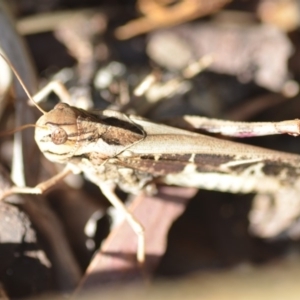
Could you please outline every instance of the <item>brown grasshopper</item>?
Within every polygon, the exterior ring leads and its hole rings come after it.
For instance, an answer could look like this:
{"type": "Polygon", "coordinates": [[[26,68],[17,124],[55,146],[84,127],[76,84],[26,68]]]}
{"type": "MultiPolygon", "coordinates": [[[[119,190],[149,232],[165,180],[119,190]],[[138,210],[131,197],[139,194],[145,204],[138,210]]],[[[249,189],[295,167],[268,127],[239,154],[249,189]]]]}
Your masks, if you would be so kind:
{"type": "MultiPolygon", "coordinates": [[[[44,115],[36,122],[35,139],[41,151],[50,161],[66,165],[63,171],[46,181],[41,183],[34,187],[13,187],[4,193],[3,197],[16,193],[26,193],[37,194],[42,193],[72,172],[77,173],[83,172],[86,177],[97,185],[113,206],[121,211],[137,235],[138,239],[137,252],[137,260],[142,264],[145,259],[145,252],[144,229],[134,216],[128,212],[125,206],[115,193],[116,186],[129,193],[137,193],[158,183],[193,187],[237,193],[247,193],[251,192],[274,193],[279,189],[284,189],[293,186],[297,188],[300,183],[300,156],[237,143],[216,138],[161,124],[157,124],[140,117],[109,110],[100,111],[91,113],[64,103],[59,103],[49,112],[44,111],[35,103],[51,90],[62,91],[64,96],[68,94],[57,82],[51,84],[32,98],[23,85],[28,96],[44,115]]],[[[243,123],[217,120],[195,117],[185,117],[186,122],[193,123],[198,127],[211,132],[218,132],[226,135],[243,137],[273,134],[288,134],[296,136],[300,134],[300,121],[296,120],[278,122],[252,123],[243,123]]],[[[16,74],[21,83],[21,78],[16,74]]]]}

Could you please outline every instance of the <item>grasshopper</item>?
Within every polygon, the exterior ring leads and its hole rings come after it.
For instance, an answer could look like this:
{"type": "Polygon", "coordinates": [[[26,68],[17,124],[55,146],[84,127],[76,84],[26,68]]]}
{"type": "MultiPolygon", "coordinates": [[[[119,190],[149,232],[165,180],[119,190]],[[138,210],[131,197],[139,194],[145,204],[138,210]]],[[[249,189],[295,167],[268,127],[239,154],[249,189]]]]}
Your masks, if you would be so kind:
{"type": "MultiPolygon", "coordinates": [[[[88,112],[65,103],[59,103],[49,112],[43,111],[36,102],[51,90],[57,91],[58,84],[52,83],[32,98],[16,72],[14,71],[29,98],[43,114],[35,125],[35,140],[45,157],[53,162],[65,164],[65,168],[52,178],[33,187],[13,187],[3,193],[3,198],[14,193],[40,194],[71,173],[83,173],[91,181],[97,185],[113,206],[121,211],[137,235],[137,261],[142,264],[145,260],[145,243],[143,227],[128,210],[115,193],[116,186],[129,193],[138,193],[144,190],[150,190],[156,184],[163,184],[185,186],[236,193],[258,192],[263,193],[275,193],[278,189],[299,188],[300,156],[224,140],[178,128],[152,122],[139,116],[129,115],[110,110],[88,112]]],[[[197,117],[185,117],[184,121],[211,132],[218,132],[225,135],[242,137],[272,134],[288,134],[296,136],[300,135],[300,120],[294,120],[278,122],[244,123],[216,120],[197,117]]]]}

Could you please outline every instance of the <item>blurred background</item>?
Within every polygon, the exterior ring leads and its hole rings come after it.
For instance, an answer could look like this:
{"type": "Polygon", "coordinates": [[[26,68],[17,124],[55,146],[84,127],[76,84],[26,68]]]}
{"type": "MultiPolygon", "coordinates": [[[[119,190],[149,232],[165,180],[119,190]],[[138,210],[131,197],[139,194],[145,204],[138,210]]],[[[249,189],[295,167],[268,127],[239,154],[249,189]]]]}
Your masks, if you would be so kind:
{"type": "MultiPolygon", "coordinates": [[[[8,1],[0,0],[0,48],[9,57],[32,95],[52,80],[58,80],[65,84],[71,95],[72,105],[88,110],[112,109],[127,113],[140,115],[156,122],[164,122],[183,115],[196,115],[239,121],[277,121],[299,118],[300,36],[300,3],[296,0],[211,0],[144,0],[120,1],[14,0],[8,1]]],[[[105,253],[116,247],[120,253],[133,242],[126,235],[122,226],[116,226],[120,217],[96,187],[81,176],[74,175],[41,196],[13,196],[6,202],[0,202],[0,288],[4,299],[35,298],[76,294],[78,298],[87,298],[86,294],[95,290],[95,297],[103,296],[107,299],[136,297],[145,298],[229,299],[236,296],[242,299],[298,299],[300,294],[298,281],[300,261],[300,199],[297,188],[292,186],[287,192],[270,195],[251,194],[243,195],[191,189],[179,190],[175,187],[158,187],[160,206],[151,205],[147,196],[140,196],[136,209],[146,209],[145,219],[147,240],[156,242],[148,267],[146,285],[144,277],[131,260],[125,267],[106,259],[98,250],[101,245],[105,253]],[[170,202],[163,199],[176,196],[181,204],[180,211],[169,210],[170,202]],[[112,229],[115,236],[102,243],[112,229]]],[[[9,172],[15,183],[32,186],[56,174],[62,168],[47,161],[36,147],[31,129],[14,136],[12,134],[0,137],[1,189],[5,191],[11,184],[9,172]]],[[[7,66],[0,61],[0,119],[1,133],[25,124],[36,122],[39,112],[27,103],[27,98],[7,66]]],[[[268,136],[238,141],[287,152],[299,154],[299,138],[288,136],[268,136]]],[[[60,100],[53,92],[41,105],[48,112],[60,100]]],[[[131,196],[119,191],[119,196],[126,201],[138,201],[131,196]]]]}

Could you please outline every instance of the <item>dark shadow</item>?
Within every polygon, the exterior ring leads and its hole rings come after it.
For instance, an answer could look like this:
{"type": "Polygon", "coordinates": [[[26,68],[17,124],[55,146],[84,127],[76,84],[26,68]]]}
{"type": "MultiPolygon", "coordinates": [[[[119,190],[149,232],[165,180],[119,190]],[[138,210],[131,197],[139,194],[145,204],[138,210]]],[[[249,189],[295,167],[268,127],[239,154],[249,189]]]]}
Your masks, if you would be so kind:
{"type": "Polygon", "coordinates": [[[37,251],[42,251],[36,247],[36,243],[24,243],[20,244],[16,243],[5,243],[0,245],[0,280],[6,292],[10,298],[28,297],[49,291],[53,288],[53,279],[52,270],[39,259],[37,251]]]}

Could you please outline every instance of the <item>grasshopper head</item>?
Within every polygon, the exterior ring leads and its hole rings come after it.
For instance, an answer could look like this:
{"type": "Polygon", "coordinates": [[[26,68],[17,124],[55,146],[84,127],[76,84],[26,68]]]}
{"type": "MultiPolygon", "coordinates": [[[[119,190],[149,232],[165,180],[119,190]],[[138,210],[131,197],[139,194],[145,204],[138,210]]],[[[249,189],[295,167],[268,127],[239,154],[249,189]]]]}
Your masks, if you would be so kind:
{"type": "Polygon", "coordinates": [[[43,153],[50,161],[62,163],[66,163],[76,150],[78,146],[77,140],[79,136],[77,124],[77,118],[79,114],[77,110],[64,103],[59,103],[52,110],[40,117],[36,124],[37,126],[35,130],[35,139],[40,149],[43,153]]]}

